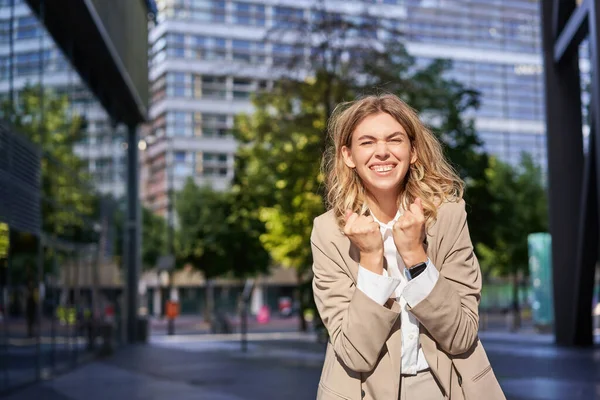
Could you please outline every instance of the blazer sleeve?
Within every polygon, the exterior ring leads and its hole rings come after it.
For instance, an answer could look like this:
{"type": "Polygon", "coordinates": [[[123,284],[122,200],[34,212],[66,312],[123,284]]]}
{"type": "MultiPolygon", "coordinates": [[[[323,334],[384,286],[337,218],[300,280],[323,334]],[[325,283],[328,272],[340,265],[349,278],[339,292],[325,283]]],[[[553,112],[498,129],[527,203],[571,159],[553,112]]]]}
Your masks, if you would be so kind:
{"type": "Polygon", "coordinates": [[[457,203],[446,203],[440,209],[437,222],[440,226],[438,232],[438,263],[441,259],[441,265],[436,265],[440,270],[440,276],[433,289],[425,299],[410,309],[411,311],[444,351],[452,355],[457,355],[465,353],[477,342],[479,322],[478,308],[481,290],[481,273],[479,264],[475,255],[468,228],[464,200],[457,203]]]}
{"type": "Polygon", "coordinates": [[[316,218],[314,223],[311,239],[311,246],[313,258],[313,285],[314,297],[318,312],[329,334],[334,351],[339,360],[347,367],[356,372],[368,372],[373,370],[392,328],[400,313],[400,307],[395,301],[390,309],[377,303],[360,290],[356,290],[354,281],[348,273],[348,268],[343,268],[344,262],[331,241],[324,239],[324,233],[316,218]]]}

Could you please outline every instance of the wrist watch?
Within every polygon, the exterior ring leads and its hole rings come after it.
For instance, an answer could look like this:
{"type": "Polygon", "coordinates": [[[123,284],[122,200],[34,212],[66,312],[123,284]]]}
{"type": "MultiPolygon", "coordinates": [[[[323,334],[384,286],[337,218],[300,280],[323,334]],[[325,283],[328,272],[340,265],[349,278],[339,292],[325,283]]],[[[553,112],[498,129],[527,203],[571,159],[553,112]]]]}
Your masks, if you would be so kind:
{"type": "Polygon", "coordinates": [[[405,269],[405,274],[407,278],[409,281],[415,278],[419,275],[425,270],[427,266],[427,262],[422,262],[415,265],[405,269]]]}

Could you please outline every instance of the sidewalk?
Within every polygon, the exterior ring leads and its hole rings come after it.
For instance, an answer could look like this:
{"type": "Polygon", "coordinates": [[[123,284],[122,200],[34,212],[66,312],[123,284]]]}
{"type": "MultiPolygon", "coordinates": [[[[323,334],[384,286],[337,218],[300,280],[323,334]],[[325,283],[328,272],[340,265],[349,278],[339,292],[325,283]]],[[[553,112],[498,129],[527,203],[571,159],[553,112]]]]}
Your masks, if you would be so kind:
{"type": "MultiPolygon", "coordinates": [[[[267,323],[263,324],[258,323],[255,317],[249,315],[248,320],[248,332],[284,332],[298,331],[300,323],[298,316],[293,316],[286,318],[275,316],[271,317],[267,323]]],[[[189,316],[186,315],[178,317],[175,321],[175,332],[177,335],[182,334],[205,334],[210,333],[210,324],[198,316],[189,316]]],[[[167,318],[150,317],[150,327],[152,335],[166,335],[168,322],[167,318]]],[[[238,315],[228,316],[229,321],[234,332],[239,332],[241,328],[241,321],[238,315]]]]}
{"type": "MultiPolygon", "coordinates": [[[[238,336],[189,335],[153,337],[149,344],[124,348],[111,358],[94,362],[53,380],[36,385],[8,397],[9,400],[41,399],[56,400],[144,399],[151,400],[167,399],[246,400],[279,398],[289,400],[314,399],[323,361],[323,346],[315,342],[313,335],[290,333],[253,333],[249,335],[248,352],[242,354],[238,336]]],[[[563,349],[555,347],[550,335],[537,335],[483,332],[481,336],[495,371],[508,398],[516,400],[586,400],[598,398],[596,387],[600,379],[600,349],[563,349]]]]}

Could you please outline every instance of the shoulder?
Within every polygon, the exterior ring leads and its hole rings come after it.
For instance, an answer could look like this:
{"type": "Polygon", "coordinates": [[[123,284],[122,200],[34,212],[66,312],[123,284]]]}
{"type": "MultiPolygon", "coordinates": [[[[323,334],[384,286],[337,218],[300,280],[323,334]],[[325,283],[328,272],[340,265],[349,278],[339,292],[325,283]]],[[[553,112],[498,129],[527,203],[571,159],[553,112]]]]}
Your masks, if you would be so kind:
{"type": "Polygon", "coordinates": [[[312,243],[323,243],[325,240],[325,238],[333,238],[340,235],[341,237],[342,233],[337,223],[337,219],[333,210],[330,210],[314,218],[313,227],[311,238],[312,243]]]}
{"type": "Polygon", "coordinates": [[[457,228],[466,222],[466,206],[465,202],[462,198],[457,200],[446,200],[438,206],[437,216],[434,225],[439,230],[445,231],[457,228]]]}
{"type": "Polygon", "coordinates": [[[466,213],[465,209],[466,205],[463,198],[456,200],[446,200],[438,206],[438,218],[444,218],[444,219],[466,213]]]}

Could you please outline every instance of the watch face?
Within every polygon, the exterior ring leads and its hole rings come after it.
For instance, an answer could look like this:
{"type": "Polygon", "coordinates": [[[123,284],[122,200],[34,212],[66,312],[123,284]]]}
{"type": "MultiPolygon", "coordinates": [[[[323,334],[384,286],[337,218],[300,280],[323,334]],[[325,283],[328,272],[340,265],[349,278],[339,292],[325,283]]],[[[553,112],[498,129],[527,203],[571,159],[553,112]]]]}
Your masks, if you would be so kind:
{"type": "Polygon", "coordinates": [[[427,265],[426,263],[420,263],[408,269],[409,274],[411,278],[412,279],[419,275],[420,274],[424,271],[427,265]]]}

